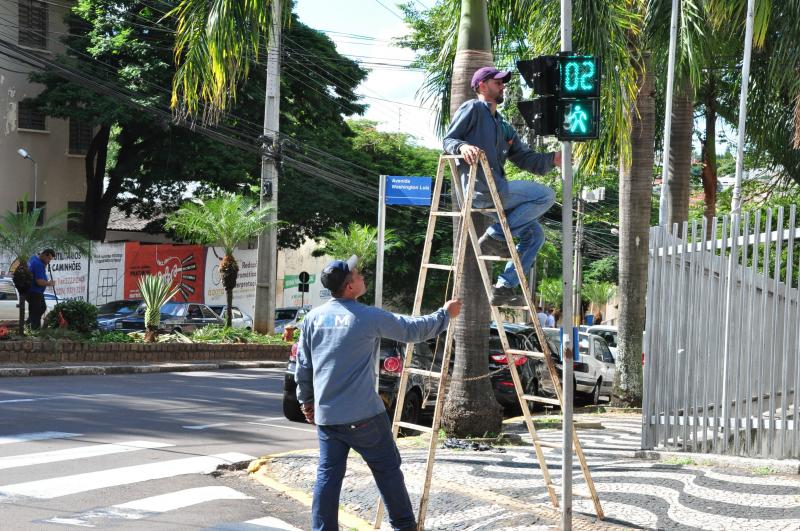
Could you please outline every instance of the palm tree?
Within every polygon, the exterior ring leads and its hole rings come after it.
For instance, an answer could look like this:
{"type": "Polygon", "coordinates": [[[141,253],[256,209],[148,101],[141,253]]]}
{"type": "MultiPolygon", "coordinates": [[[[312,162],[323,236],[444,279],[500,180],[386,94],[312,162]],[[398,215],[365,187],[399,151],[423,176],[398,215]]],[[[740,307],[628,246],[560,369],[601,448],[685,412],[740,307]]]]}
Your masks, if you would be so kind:
{"type": "Polygon", "coordinates": [[[18,330],[19,335],[24,334],[25,307],[25,296],[33,282],[33,277],[28,267],[28,262],[31,257],[46,248],[50,248],[60,251],[78,250],[83,253],[88,253],[88,242],[81,236],[68,232],[63,227],[71,213],[65,210],[43,219],[41,208],[28,209],[27,195],[20,203],[20,212],[6,211],[0,218],[0,249],[14,256],[17,266],[13,274],[13,282],[20,296],[18,330]]]}
{"type": "MultiPolygon", "coordinates": [[[[361,264],[371,264],[376,260],[377,252],[377,240],[378,232],[377,228],[363,225],[354,222],[349,224],[346,230],[339,228],[328,231],[323,239],[323,243],[312,252],[312,256],[329,256],[335,259],[345,260],[350,256],[354,254],[358,256],[361,264]]],[[[392,249],[398,242],[393,230],[387,229],[384,235],[384,244],[386,250],[392,249]]]]}
{"type": "Polygon", "coordinates": [[[563,283],[560,278],[547,278],[540,281],[538,288],[540,297],[543,302],[558,308],[563,301],[563,283]]]}
{"type": "Polygon", "coordinates": [[[161,309],[165,303],[175,296],[179,292],[179,287],[171,287],[171,283],[163,277],[159,275],[147,275],[140,278],[138,284],[138,288],[146,306],[144,318],[145,326],[144,342],[156,342],[160,323],[161,313],[161,309]]]}
{"type": "Polygon", "coordinates": [[[256,207],[253,202],[239,195],[226,193],[210,199],[198,199],[183,204],[181,208],[168,217],[165,227],[175,231],[180,237],[197,244],[223,247],[223,254],[219,267],[220,275],[226,294],[227,309],[225,318],[227,327],[231,327],[233,296],[233,290],[236,286],[239,268],[233,253],[238,244],[257,235],[269,225],[268,218],[271,208],[256,207]]]}
{"type": "MultiPolygon", "coordinates": [[[[582,297],[590,301],[592,308],[592,314],[596,316],[600,314],[600,307],[608,303],[614,295],[616,291],[616,286],[609,282],[594,282],[592,283],[587,283],[582,285],[582,297]]],[[[600,321],[592,323],[595,324],[600,324],[600,321]]]]}

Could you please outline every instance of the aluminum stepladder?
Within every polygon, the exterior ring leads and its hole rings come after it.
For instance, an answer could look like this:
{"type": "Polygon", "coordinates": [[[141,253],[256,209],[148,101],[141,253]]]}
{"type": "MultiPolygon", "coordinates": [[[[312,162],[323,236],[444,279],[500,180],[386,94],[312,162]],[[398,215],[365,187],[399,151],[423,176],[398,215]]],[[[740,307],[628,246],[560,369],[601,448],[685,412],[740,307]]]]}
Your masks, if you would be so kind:
{"type": "MultiPolygon", "coordinates": [[[[512,261],[517,272],[523,270],[486,156],[481,153],[479,162],[483,170],[493,202],[493,208],[473,208],[472,204],[477,176],[478,164],[471,166],[466,191],[462,187],[456,161],[464,157],[456,155],[440,155],[433,191],[429,217],[412,315],[419,316],[428,269],[453,271],[453,294],[457,293],[461,284],[467,238],[471,242],[479,267],[487,299],[491,302],[492,273],[488,265],[495,261],[512,261]],[[431,246],[436,222],[439,217],[461,218],[457,252],[452,265],[430,264],[431,246]],[[509,257],[482,255],[471,214],[476,212],[496,214],[503,231],[509,257]],[[439,211],[445,166],[449,166],[453,186],[462,206],[461,211],[439,211]]],[[[428,504],[436,447],[448,382],[448,369],[453,346],[453,329],[455,320],[451,320],[447,330],[441,365],[441,373],[412,367],[414,343],[407,343],[391,431],[396,440],[401,427],[430,434],[424,482],[417,521],[418,531],[423,531],[428,504]],[[402,422],[401,418],[409,374],[414,374],[440,379],[431,427],[402,422]]],[[[490,306],[498,333],[528,432],[531,437],[547,491],[553,507],[558,508],[558,497],[550,476],[542,448],[562,449],[562,444],[542,441],[538,438],[531,416],[528,401],[563,406],[560,380],[542,326],[535,317],[532,321],[543,352],[511,349],[503,325],[501,306],[490,306]],[[544,361],[555,387],[557,399],[525,394],[515,362],[521,356],[544,361]]],[[[603,520],[604,514],[577,434],[574,428],[572,432],[573,445],[598,518],[603,520]]],[[[519,274],[520,286],[525,299],[525,306],[503,307],[528,310],[535,316],[535,310],[525,274],[519,274]]],[[[383,516],[383,504],[379,497],[374,528],[379,529],[383,516]]]]}

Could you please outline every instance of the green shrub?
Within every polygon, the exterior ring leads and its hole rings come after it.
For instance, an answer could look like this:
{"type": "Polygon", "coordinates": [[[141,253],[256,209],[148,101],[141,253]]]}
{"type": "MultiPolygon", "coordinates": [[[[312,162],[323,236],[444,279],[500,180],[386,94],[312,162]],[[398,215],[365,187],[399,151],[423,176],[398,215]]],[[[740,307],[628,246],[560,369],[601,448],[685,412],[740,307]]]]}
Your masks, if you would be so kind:
{"type": "Polygon", "coordinates": [[[93,343],[130,343],[134,342],[134,339],[124,332],[116,331],[99,331],[99,330],[92,333],[87,340],[93,343]]]}
{"type": "Polygon", "coordinates": [[[63,328],[84,334],[88,334],[97,327],[97,307],[85,301],[75,300],[71,300],[65,302],[59,303],[48,313],[45,319],[45,326],[48,328],[63,328]]]}
{"type": "Polygon", "coordinates": [[[35,332],[35,336],[41,340],[60,341],[73,341],[78,342],[85,341],[86,337],[85,334],[66,328],[43,328],[35,332]]]}
{"type": "Polygon", "coordinates": [[[215,325],[210,325],[197,330],[192,334],[191,339],[196,342],[215,343],[247,343],[270,344],[287,344],[282,339],[281,334],[266,335],[240,328],[231,328],[215,325]]]}

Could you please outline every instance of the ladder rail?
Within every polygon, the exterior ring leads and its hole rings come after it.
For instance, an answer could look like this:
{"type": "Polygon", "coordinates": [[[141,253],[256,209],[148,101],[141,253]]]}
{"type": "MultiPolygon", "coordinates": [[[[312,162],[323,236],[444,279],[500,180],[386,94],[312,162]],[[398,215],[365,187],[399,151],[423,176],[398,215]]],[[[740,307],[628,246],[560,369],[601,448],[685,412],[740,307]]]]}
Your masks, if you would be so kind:
{"type": "MultiPolygon", "coordinates": [[[[578,456],[583,475],[592,498],[596,513],[599,519],[604,519],[604,513],[579,440],[576,430],[572,429],[572,440],[575,452],[578,456]]],[[[557,396],[563,411],[564,403],[561,391],[561,380],[554,365],[546,336],[538,319],[531,319],[545,357],[545,361],[552,379],[557,396]]],[[[486,178],[487,184],[494,203],[498,211],[497,216],[503,232],[505,240],[509,246],[513,246],[513,237],[502,206],[502,202],[493,178],[486,178]]],[[[527,305],[532,314],[535,307],[532,303],[531,296],[526,276],[521,266],[521,261],[517,252],[514,248],[511,253],[511,259],[513,263],[519,280],[521,289],[527,305]]],[[[491,169],[483,152],[479,160],[485,175],[492,176],[491,169]]],[[[527,402],[518,391],[518,398],[523,412],[527,410],[527,402]]],[[[529,414],[525,414],[526,424],[532,425],[529,414]]],[[[561,363],[566,363],[567,359],[563,359],[561,363]]]]}

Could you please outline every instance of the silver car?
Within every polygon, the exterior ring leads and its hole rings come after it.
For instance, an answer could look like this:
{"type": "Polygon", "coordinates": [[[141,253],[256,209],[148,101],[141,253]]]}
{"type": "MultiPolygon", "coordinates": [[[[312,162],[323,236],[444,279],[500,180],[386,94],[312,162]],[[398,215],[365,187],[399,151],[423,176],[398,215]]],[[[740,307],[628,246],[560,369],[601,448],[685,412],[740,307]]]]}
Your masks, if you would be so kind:
{"type": "MultiPolygon", "coordinates": [[[[243,328],[249,330],[253,329],[253,318],[235,306],[231,306],[232,314],[232,319],[231,324],[232,328],[243,328]]],[[[226,319],[226,305],[208,305],[224,322],[226,319]]]]}

